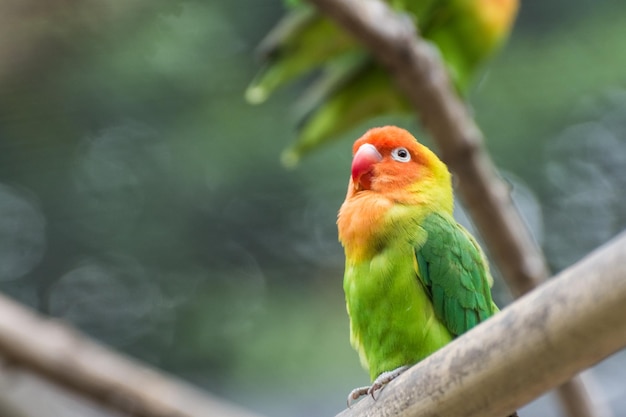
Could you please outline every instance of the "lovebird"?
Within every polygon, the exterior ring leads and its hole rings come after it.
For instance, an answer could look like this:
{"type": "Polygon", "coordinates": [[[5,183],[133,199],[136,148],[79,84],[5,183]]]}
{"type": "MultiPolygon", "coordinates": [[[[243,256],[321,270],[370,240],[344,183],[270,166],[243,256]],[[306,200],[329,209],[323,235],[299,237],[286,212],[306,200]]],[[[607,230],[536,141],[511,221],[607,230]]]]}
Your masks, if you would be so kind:
{"type": "MultiPolygon", "coordinates": [[[[297,141],[283,153],[283,164],[294,165],[305,154],[330,140],[372,118],[392,114],[408,114],[412,108],[405,96],[397,87],[385,69],[346,31],[305,4],[296,4],[259,45],[258,53],[264,65],[245,91],[245,97],[251,103],[262,103],[277,89],[290,82],[314,74],[312,83],[302,96],[296,106],[301,116],[297,141]]],[[[385,0],[391,7],[412,19],[423,37],[431,42],[440,52],[451,79],[460,95],[465,96],[480,68],[503,44],[511,31],[519,6],[519,0],[385,0]]]]}
{"type": "Polygon", "coordinates": [[[373,385],[353,390],[348,398],[348,404],[366,394],[372,395],[410,366],[420,361],[462,334],[499,311],[492,299],[490,288],[493,282],[486,259],[478,243],[453,217],[453,195],[450,174],[445,164],[430,150],[419,142],[406,130],[393,126],[370,129],[354,143],[351,173],[346,197],[339,211],[337,223],[339,239],[345,251],[345,272],[343,284],[350,323],[350,342],[358,353],[362,364],[369,372],[373,385]]]}

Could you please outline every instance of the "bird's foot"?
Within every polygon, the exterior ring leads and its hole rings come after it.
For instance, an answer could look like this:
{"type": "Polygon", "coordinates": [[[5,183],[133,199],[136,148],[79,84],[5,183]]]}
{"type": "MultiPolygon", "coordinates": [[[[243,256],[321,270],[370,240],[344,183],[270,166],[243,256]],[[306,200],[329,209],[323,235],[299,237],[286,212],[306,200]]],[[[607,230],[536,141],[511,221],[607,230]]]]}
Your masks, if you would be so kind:
{"type": "Polygon", "coordinates": [[[350,392],[347,401],[348,408],[362,396],[369,395],[376,401],[375,393],[382,390],[386,385],[409,368],[410,366],[406,365],[397,368],[391,371],[384,372],[375,379],[371,386],[367,386],[356,388],[350,392]]]}
{"type": "Polygon", "coordinates": [[[387,384],[396,378],[410,367],[406,365],[397,368],[391,371],[384,372],[377,377],[367,392],[368,395],[371,395],[374,400],[376,400],[374,394],[378,391],[382,390],[387,384]]]}

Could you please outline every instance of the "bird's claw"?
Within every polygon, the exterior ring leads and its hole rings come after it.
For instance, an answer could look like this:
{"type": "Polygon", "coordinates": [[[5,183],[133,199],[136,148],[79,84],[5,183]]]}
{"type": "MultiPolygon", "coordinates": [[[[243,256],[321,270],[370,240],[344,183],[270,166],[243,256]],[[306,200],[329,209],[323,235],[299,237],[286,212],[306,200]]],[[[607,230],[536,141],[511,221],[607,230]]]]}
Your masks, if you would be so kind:
{"type": "Polygon", "coordinates": [[[386,382],[382,383],[380,382],[376,382],[379,380],[376,380],[370,387],[367,393],[367,394],[371,396],[374,401],[376,400],[375,396],[374,395],[376,391],[383,390],[381,389],[385,386],[386,382]]]}
{"type": "Polygon", "coordinates": [[[371,387],[369,386],[363,386],[365,387],[361,387],[353,389],[348,396],[347,401],[347,407],[351,409],[351,405],[361,397],[368,394],[369,391],[371,387]]]}
{"type": "Polygon", "coordinates": [[[370,395],[374,401],[376,400],[375,393],[382,390],[387,384],[409,368],[409,366],[402,366],[391,371],[384,372],[375,379],[371,386],[360,387],[352,390],[348,396],[347,403],[348,408],[361,397],[366,395],[370,395]]]}

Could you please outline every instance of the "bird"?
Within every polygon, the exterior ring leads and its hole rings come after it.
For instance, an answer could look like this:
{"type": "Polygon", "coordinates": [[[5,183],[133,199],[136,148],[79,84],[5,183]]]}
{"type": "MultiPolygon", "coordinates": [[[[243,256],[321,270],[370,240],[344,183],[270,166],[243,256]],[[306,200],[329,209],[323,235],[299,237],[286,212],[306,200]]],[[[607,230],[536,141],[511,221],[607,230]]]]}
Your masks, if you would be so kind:
{"type": "MultiPolygon", "coordinates": [[[[257,53],[263,64],[247,88],[245,94],[247,101],[253,104],[263,103],[277,89],[295,80],[308,77],[313,80],[297,102],[299,117],[297,140],[283,152],[282,158],[284,165],[293,166],[306,154],[372,118],[388,115],[409,114],[412,108],[404,92],[397,87],[389,73],[352,35],[308,5],[296,3],[260,43],[257,53]]],[[[460,96],[465,97],[484,64],[504,44],[513,26],[519,6],[519,0],[385,0],[391,8],[407,17],[417,26],[422,37],[434,45],[440,53],[450,78],[460,96]]]]}
{"type": "Polygon", "coordinates": [[[395,126],[383,126],[369,130],[354,143],[350,178],[346,197],[339,210],[337,222],[339,240],[345,252],[345,266],[343,286],[350,323],[350,342],[359,355],[361,363],[369,372],[373,385],[354,389],[348,397],[348,405],[365,394],[372,396],[404,371],[499,311],[490,294],[493,281],[485,255],[474,237],[454,219],[451,175],[446,165],[426,146],[418,142],[409,131],[395,126]]]}

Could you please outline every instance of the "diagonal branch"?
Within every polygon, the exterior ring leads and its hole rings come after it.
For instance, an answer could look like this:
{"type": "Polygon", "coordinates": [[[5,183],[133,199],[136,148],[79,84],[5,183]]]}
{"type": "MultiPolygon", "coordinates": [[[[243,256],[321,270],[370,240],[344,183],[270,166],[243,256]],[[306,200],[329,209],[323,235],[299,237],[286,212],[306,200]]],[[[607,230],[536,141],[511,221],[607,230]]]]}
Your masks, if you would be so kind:
{"type": "Polygon", "coordinates": [[[561,273],[554,279],[513,303],[501,312],[468,332],[410,369],[384,389],[375,402],[369,396],[353,407],[341,413],[339,417],[411,416],[502,417],[581,371],[626,346],[626,264],[626,231],[620,236],[561,273]]]}
{"type": "MultiPolygon", "coordinates": [[[[484,149],[482,133],[470,116],[466,107],[453,90],[437,50],[419,37],[410,19],[396,13],[380,0],[308,0],[334,19],[363,43],[382,64],[386,66],[417,111],[418,116],[439,147],[442,158],[456,175],[460,194],[483,238],[495,263],[507,281],[513,293],[518,296],[529,291],[545,280],[550,274],[542,254],[512,203],[507,187],[497,174],[497,170],[484,149]]],[[[571,417],[589,417],[597,415],[593,410],[581,380],[576,378],[568,383],[567,389],[558,393],[571,417]]]]}

